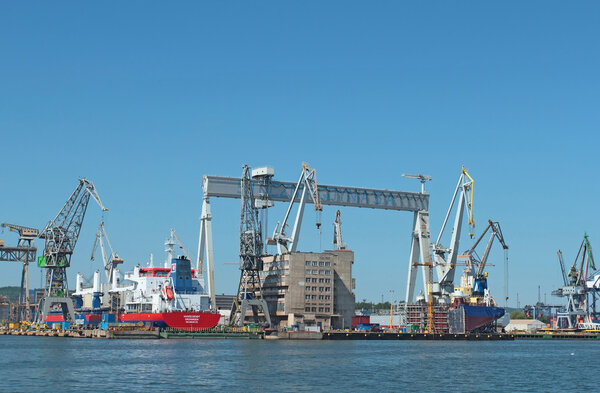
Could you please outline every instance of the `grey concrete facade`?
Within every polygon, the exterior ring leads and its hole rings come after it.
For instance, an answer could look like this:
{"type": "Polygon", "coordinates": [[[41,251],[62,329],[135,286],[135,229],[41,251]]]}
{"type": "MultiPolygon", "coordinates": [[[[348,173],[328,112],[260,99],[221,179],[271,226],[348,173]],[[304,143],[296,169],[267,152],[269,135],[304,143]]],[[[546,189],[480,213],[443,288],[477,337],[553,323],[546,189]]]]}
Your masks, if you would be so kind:
{"type": "Polygon", "coordinates": [[[354,252],[347,250],[339,251],[326,251],[322,253],[313,253],[299,252],[277,256],[265,257],[261,279],[263,290],[263,295],[268,304],[274,324],[279,327],[288,327],[297,326],[302,329],[306,327],[320,327],[323,331],[335,328],[346,328],[351,326],[351,319],[354,312],[354,301],[352,271],[352,265],[354,261],[354,252]]]}

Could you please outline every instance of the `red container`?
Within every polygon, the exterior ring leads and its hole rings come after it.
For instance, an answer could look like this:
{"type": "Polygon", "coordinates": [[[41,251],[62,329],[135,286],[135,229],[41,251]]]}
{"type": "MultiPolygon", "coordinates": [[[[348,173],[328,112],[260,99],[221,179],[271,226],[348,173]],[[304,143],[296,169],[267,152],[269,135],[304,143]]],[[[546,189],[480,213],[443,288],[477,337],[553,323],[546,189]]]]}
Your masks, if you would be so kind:
{"type": "Polygon", "coordinates": [[[370,322],[370,316],[353,316],[352,319],[352,328],[355,329],[357,328],[357,325],[362,324],[369,324],[370,322]]]}

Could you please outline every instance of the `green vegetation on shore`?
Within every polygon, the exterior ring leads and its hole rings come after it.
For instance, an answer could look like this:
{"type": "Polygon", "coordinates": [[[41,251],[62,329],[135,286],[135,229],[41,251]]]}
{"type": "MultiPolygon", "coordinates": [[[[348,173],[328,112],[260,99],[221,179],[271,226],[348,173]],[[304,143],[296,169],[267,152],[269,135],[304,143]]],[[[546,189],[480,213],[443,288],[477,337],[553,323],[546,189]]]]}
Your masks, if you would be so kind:
{"type": "Polygon", "coordinates": [[[0,296],[4,296],[8,297],[9,301],[12,302],[18,302],[20,290],[20,287],[14,286],[7,286],[5,287],[0,287],[0,296]]]}

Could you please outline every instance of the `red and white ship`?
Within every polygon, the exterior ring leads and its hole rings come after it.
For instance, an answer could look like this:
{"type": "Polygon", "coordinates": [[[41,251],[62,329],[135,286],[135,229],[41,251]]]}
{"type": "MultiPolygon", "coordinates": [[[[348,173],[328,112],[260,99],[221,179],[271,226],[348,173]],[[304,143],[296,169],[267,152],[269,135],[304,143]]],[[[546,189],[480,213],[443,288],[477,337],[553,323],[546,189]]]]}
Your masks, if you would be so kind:
{"type": "Polygon", "coordinates": [[[219,323],[220,314],[210,310],[210,297],[205,290],[203,278],[192,269],[190,260],[184,257],[172,258],[172,250],[173,238],[166,242],[170,266],[160,267],[144,267],[136,266],[133,272],[124,274],[124,279],[134,284],[112,290],[120,292],[124,311],[118,318],[121,322],[138,322],[151,323],[159,327],[168,327],[183,330],[196,330],[213,328],[219,323]]]}

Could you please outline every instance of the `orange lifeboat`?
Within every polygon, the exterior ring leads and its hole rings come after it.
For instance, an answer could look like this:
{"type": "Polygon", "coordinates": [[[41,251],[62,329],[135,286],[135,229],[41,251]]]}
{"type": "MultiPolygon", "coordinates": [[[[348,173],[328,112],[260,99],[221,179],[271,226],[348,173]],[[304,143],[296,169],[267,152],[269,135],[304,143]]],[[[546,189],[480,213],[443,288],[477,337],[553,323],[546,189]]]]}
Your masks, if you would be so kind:
{"type": "Polygon", "coordinates": [[[172,300],[174,296],[173,293],[171,286],[166,286],[162,288],[162,291],[163,297],[170,301],[171,300],[172,300]]]}

